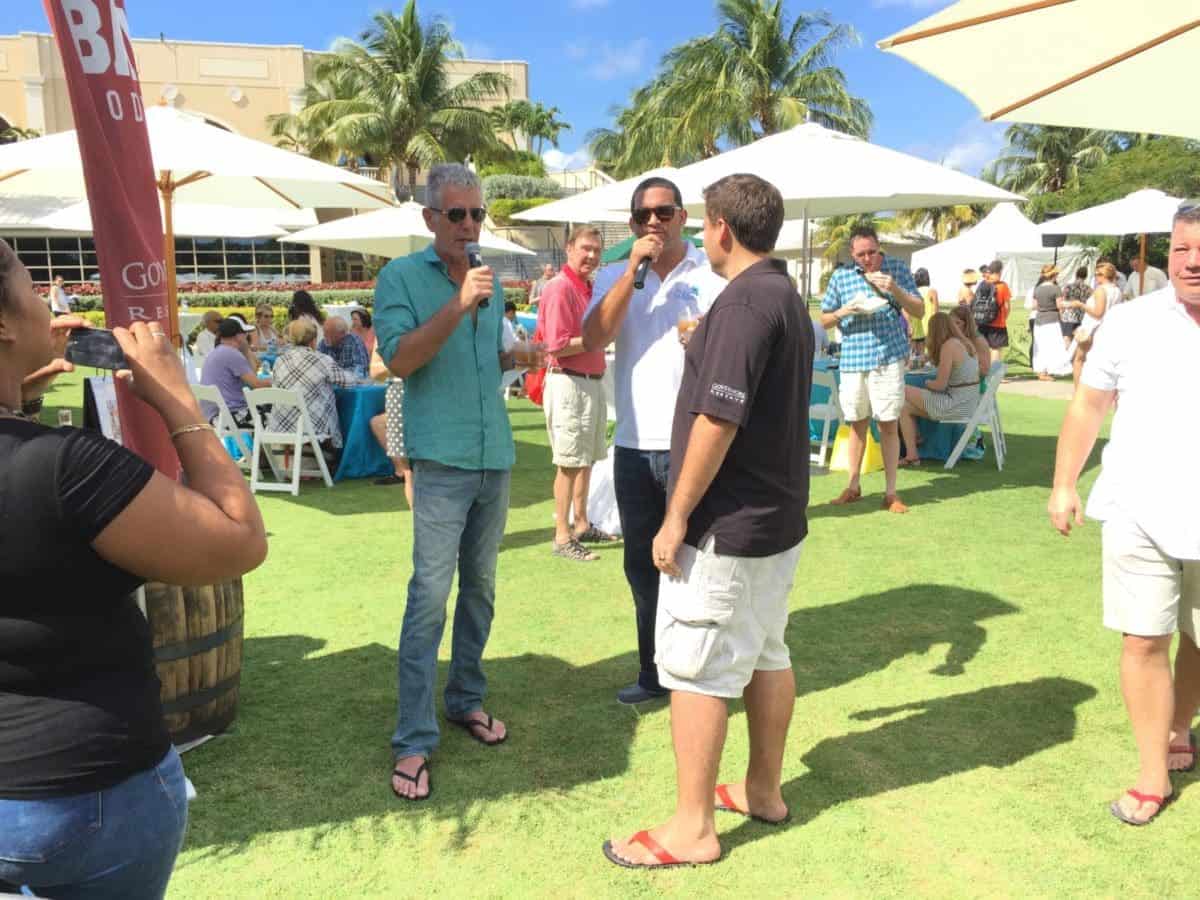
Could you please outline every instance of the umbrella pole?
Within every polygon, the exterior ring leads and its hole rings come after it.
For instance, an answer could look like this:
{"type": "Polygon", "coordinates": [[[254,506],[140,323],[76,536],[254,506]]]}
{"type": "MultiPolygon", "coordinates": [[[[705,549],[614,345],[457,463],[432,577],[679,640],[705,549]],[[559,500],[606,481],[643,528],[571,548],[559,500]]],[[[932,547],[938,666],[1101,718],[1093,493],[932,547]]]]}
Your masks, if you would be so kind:
{"type": "Polygon", "coordinates": [[[168,331],[177,350],[182,347],[182,337],[179,332],[178,299],[178,291],[176,279],[176,253],[173,220],[173,204],[174,186],[169,172],[160,172],[159,189],[163,207],[164,241],[164,255],[166,271],[167,302],[169,323],[168,331]]]}
{"type": "Polygon", "coordinates": [[[806,207],[803,217],[803,224],[802,239],[804,251],[803,266],[803,282],[801,294],[807,311],[809,298],[811,275],[811,251],[808,216],[806,207]]]}
{"type": "Polygon", "coordinates": [[[1142,233],[1140,237],[1140,266],[1138,290],[1138,296],[1141,296],[1144,290],[1146,263],[1147,241],[1147,237],[1146,233],[1142,233]]]}

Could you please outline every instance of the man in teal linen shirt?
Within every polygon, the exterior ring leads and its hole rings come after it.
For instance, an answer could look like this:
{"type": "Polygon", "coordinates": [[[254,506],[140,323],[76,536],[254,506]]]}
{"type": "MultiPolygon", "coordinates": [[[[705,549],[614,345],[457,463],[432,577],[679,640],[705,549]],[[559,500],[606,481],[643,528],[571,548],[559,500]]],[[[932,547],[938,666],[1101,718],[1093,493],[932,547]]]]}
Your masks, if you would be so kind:
{"type": "Polygon", "coordinates": [[[493,618],[496,562],[508,505],[510,469],[515,459],[514,444],[500,388],[501,370],[512,363],[501,351],[503,295],[497,276],[486,266],[470,269],[464,247],[478,239],[485,213],[479,179],[462,165],[452,164],[433,167],[427,185],[429,204],[423,216],[435,239],[427,250],[391,261],[380,274],[376,286],[375,323],[381,357],[392,373],[404,379],[404,439],[413,470],[413,566],[398,651],[398,722],[393,738],[392,791],[401,799],[423,800],[431,791],[428,761],[439,740],[433,692],[451,582],[458,569],[459,591],[453,629],[451,660],[444,699],[447,720],[462,727],[484,745],[493,746],[508,738],[505,724],[482,710],[486,681],[480,662],[493,618]]]}

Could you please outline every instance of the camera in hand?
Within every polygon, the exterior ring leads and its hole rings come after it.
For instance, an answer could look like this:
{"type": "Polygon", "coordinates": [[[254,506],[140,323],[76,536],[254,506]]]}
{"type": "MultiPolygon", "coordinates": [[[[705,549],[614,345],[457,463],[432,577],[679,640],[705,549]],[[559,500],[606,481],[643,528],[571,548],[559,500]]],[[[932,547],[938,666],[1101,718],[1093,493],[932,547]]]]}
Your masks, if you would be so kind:
{"type": "Polygon", "coordinates": [[[111,331],[102,329],[82,328],[75,328],[70,331],[66,347],[65,359],[74,365],[113,370],[127,368],[127,362],[122,350],[111,331]]]}

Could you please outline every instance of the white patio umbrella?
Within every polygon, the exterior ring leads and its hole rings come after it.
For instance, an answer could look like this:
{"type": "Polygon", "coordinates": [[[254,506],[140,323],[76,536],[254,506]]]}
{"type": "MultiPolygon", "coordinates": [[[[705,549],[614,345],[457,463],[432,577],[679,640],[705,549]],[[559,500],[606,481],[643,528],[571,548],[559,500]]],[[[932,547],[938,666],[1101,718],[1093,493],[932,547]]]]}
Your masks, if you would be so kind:
{"type": "Polygon", "coordinates": [[[1114,0],[963,0],[882,41],[877,46],[898,55],[966,95],[986,119],[1200,138],[1200,118],[1193,103],[1181,102],[1181,94],[1168,88],[1193,70],[1200,53],[1200,9],[1194,0],[1143,0],[1134,6],[1114,0]]]}
{"type": "MultiPolygon", "coordinates": [[[[317,223],[313,210],[260,210],[201,204],[177,204],[172,211],[175,237],[218,237],[235,238],[280,237],[288,234],[287,227],[302,227],[317,223]]],[[[87,201],[67,201],[61,208],[37,218],[25,226],[26,228],[89,235],[95,230],[87,201]]],[[[4,201],[4,207],[21,206],[22,197],[4,201]]],[[[4,214],[0,213],[0,225],[4,214]]]]}
{"type": "MultiPolygon", "coordinates": [[[[915,208],[935,207],[966,203],[989,203],[1023,200],[1019,196],[955,170],[832,130],[809,122],[679,169],[677,176],[690,214],[703,215],[703,188],[728,174],[753,173],[774,184],[783,195],[786,219],[801,219],[804,246],[808,246],[807,223],[810,218],[915,208]]],[[[806,251],[804,284],[808,285],[808,255],[806,251]]]]}
{"type": "MultiPolygon", "coordinates": [[[[175,202],[258,208],[306,208],[310,207],[379,208],[393,205],[390,186],[208,124],[203,118],[160,105],[145,111],[154,170],[159,173],[157,184],[164,214],[164,254],[167,266],[168,303],[172,334],[178,334],[173,211],[175,202]]],[[[0,147],[0,197],[28,195],[87,196],[76,133],[69,131],[0,147]]]]}
{"type": "Polygon", "coordinates": [[[638,184],[649,177],[661,177],[677,182],[679,170],[672,167],[662,167],[647,171],[637,176],[606,184],[575,195],[527,210],[512,216],[516,220],[534,222],[573,222],[626,223],[629,219],[632,194],[638,184]]]}
{"type": "MultiPolygon", "coordinates": [[[[399,206],[355,215],[320,224],[280,239],[281,243],[298,243],[392,258],[409,254],[425,247],[432,241],[432,236],[425,224],[422,212],[424,207],[420,204],[410,201],[399,206]]],[[[533,251],[497,236],[485,228],[481,231],[479,243],[484,248],[510,254],[535,255],[533,251]]]]}
{"type": "MultiPolygon", "coordinates": [[[[1123,198],[1075,212],[1044,223],[1040,227],[1043,234],[1108,235],[1140,234],[1140,263],[1145,266],[1147,234],[1171,232],[1173,216],[1182,201],[1159,190],[1149,189],[1134,192],[1123,198]]],[[[1139,294],[1143,279],[1139,278],[1139,294]]]]}

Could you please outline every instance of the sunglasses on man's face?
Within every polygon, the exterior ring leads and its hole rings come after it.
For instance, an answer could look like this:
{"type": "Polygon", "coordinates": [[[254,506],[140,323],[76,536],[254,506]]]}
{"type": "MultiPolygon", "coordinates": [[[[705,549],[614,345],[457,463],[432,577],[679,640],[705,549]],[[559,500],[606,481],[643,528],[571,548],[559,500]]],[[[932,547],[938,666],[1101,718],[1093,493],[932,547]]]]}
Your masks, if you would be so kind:
{"type": "Polygon", "coordinates": [[[661,206],[637,208],[632,213],[632,218],[635,224],[642,225],[646,225],[650,220],[652,214],[662,223],[670,222],[674,217],[678,208],[673,205],[659,205],[661,206]]]}
{"type": "Polygon", "coordinates": [[[482,207],[478,207],[469,209],[458,207],[447,209],[441,209],[430,207],[432,211],[445,215],[448,220],[454,224],[461,223],[469,213],[472,219],[476,223],[482,223],[486,216],[486,209],[482,207]]]}

